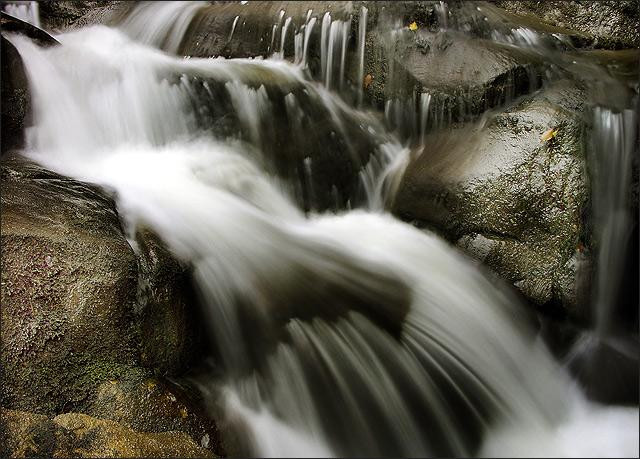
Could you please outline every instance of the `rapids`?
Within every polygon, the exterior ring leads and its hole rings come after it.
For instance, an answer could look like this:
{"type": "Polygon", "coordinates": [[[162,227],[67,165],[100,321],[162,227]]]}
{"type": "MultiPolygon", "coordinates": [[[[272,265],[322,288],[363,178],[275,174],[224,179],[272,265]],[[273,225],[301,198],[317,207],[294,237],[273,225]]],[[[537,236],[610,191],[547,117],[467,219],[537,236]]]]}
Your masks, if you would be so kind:
{"type": "MultiPolygon", "coordinates": [[[[310,80],[304,70],[308,35],[296,65],[275,59],[182,59],[147,46],[164,44],[174,50],[187,19],[200,5],[193,2],[170,27],[145,22],[146,36],[131,34],[136,15],[124,27],[128,34],[148,44],[137,43],[120,30],[96,26],[56,36],[63,46],[43,50],[21,36],[11,36],[25,63],[33,95],[34,124],[28,129],[26,155],[55,171],[102,186],[116,195],[119,211],[130,234],[141,223],[153,228],[176,256],[191,266],[214,347],[212,372],[196,379],[216,415],[238,439],[235,453],[262,456],[496,455],[515,456],[638,455],[638,409],[604,407],[588,402],[532,330],[519,301],[506,288],[487,278],[481,268],[435,235],[403,223],[385,211],[410,153],[373,115],[350,108],[328,89],[341,86],[347,21],[322,20],[323,84],[310,80]],[[341,138],[353,170],[355,185],[318,188],[316,158],[298,151],[298,176],[276,166],[278,149],[267,142],[280,107],[289,109],[287,132],[297,148],[304,149],[315,125],[306,121],[328,117],[332,135],[341,138]],[[211,129],[212,114],[222,98],[243,130],[211,129]],[[356,145],[368,145],[364,157],[356,145]]],[[[419,102],[427,114],[430,101],[426,94],[419,102]]],[[[279,50],[288,33],[284,17],[279,50]]],[[[423,139],[426,122],[416,123],[423,139]]]]}

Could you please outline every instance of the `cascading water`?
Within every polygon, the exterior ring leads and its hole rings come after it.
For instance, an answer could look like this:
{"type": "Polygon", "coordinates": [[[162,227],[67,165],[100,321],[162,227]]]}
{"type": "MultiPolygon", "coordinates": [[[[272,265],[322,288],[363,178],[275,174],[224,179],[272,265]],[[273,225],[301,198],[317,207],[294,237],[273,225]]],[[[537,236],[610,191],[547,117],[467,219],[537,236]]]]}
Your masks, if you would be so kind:
{"type": "MultiPolygon", "coordinates": [[[[562,455],[638,455],[637,409],[603,408],[586,401],[519,317],[517,300],[487,281],[475,265],[434,235],[417,230],[384,212],[409,153],[372,117],[352,109],[326,89],[305,79],[302,68],[279,60],[178,59],[128,40],[120,31],[95,26],[58,37],[63,46],[41,50],[24,37],[11,37],[26,65],[33,96],[34,126],[29,129],[27,155],[56,171],[115,190],[120,211],[130,229],[141,222],[152,227],[177,257],[191,265],[215,345],[216,371],[207,379],[198,379],[202,389],[222,410],[220,416],[237,430],[247,454],[262,456],[397,455],[562,455]],[[273,142],[275,122],[285,112],[288,136],[300,148],[340,137],[359,187],[331,185],[324,194],[336,195],[336,213],[304,213],[297,205],[299,187],[309,208],[321,208],[322,193],[316,180],[322,158],[299,151],[297,175],[277,167],[280,142],[273,142]],[[331,126],[325,138],[317,139],[316,118],[331,126]],[[370,210],[344,210],[360,201],[370,210]],[[367,144],[365,159],[357,154],[367,144]],[[240,133],[226,121],[241,125],[240,133]]],[[[328,16],[322,22],[324,77],[329,78],[346,38],[328,16]]],[[[150,31],[148,43],[166,42],[169,30],[150,31]]],[[[419,100],[428,114],[429,97],[419,100]]]]}
{"type": "Polygon", "coordinates": [[[185,2],[141,2],[134,7],[120,26],[129,36],[143,43],[164,49],[169,52],[174,54],[178,52],[183,38],[193,18],[199,10],[206,6],[208,2],[200,1],[189,1],[185,2]]]}
{"type": "Polygon", "coordinates": [[[597,260],[598,273],[594,304],[594,314],[596,333],[602,336],[610,333],[615,297],[619,287],[618,283],[622,276],[624,256],[630,235],[631,225],[631,214],[628,203],[633,155],[637,140],[637,116],[634,110],[628,109],[615,113],[611,109],[596,107],[593,112],[594,122],[593,144],[594,180],[594,212],[599,235],[599,246],[597,260]]]}
{"type": "Polygon", "coordinates": [[[10,1],[8,2],[3,2],[3,11],[8,14],[40,28],[39,6],[37,1],[10,1]]]}

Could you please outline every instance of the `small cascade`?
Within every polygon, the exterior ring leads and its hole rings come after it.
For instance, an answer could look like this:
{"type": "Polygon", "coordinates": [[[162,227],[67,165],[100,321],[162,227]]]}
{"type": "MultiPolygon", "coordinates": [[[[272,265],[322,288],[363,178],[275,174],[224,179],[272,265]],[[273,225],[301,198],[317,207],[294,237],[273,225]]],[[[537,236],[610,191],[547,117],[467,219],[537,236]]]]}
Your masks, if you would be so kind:
{"type": "Polygon", "coordinates": [[[281,35],[280,45],[280,49],[278,55],[281,59],[284,58],[284,54],[285,50],[284,50],[286,39],[287,33],[292,19],[291,17],[287,17],[282,28],[281,35]]]}
{"type": "Polygon", "coordinates": [[[637,114],[632,108],[618,112],[602,107],[596,107],[593,111],[594,130],[591,161],[593,165],[593,205],[597,239],[597,272],[593,307],[596,334],[601,337],[608,335],[611,330],[615,303],[620,281],[631,230],[631,215],[629,202],[632,164],[634,152],[638,141],[637,114]]]}
{"type": "Polygon", "coordinates": [[[39,5],[37,1],[3,1],[3,11],[8,14],[33,25],[40,28],[39,5]]]}
{"type": "Polygon", "coordinates": [[[207,1],[187,1],[183,2],[139,2],[118,27],[136,41],[162,49],[172,54],[178,53],[185,34],[191,22],[199,10],[207,6],[207,1]]]}
{"type": "MultiPolygon", "coordinates": [[[[140,224],[151,227],[177,259],[189,266],[200,300],[214,368],[192,378],[216,416],[240,439],[239,451],[229,452],[241,456],[524,456],[534,451],[551,456],[611,453],[638,454],[638,408],[598,406],[586,400],[562,366],[558,365],[526,320],[518,299],[442,238],[397,219],[389,211],[410,156],[428,147],[428,132],[470,118],[468,108],[425,88],[386,100],[384,121],[347,103],[336,92],[346,92],[344,76],[353,18],[335,19],[326,11],[320,24],[320,75],[313,82],[308,67],[310,37],[319,18],[310,9],[299,29],[282,9],[275,24],[266,24],[265,41],[270,32],[269,59],[184,59],[177,57],[185,30],[206,2],[138,4],[119,29],[96,26],[59,35],[61,46],[41,49],[23,36],[9,36],[24,61],[33,97],[33,126],[28,129],[25,155],[50,169],[112,190],[128,232],[140,224]],[[294,64],[284,60],[288,34],[293,26],[294,64]]],[[[599,331],[606,334],[628,223],[625,211],[631,156],[637,137],[637,114],[598,107],[594,110],[595,218],[600,222],[596,314],[599,331]]],[[[357,49],[358,67],[358,106],[362,105],[367,8],[360,9],[357,49]]],[[[447,30],[449,13],[446,1],[437,5],[440,27],[447,30]]],[[[513,46],[539,46],[525,32],[513,46]]],[[[239,19],[236,15],[229,34],[231,41],[239,19]]]]}
{"type": "Polygon", "coordinates": [[[232,39],[237,25],[238,19],[239,21],[239,16],[236,16],[234,19],[229,36],[228,41],[230,42],[232,39]]]}
{"type": "Polygon", "coordinates": [[[358,88],[358,106],[361,106],[363,101],[364,77],[364,67],[365,49],[368,9],[363,5],[360,10],[358,36],[358,60],[359,64],[358,69],[358,78],[357,82],[358,88]]]}

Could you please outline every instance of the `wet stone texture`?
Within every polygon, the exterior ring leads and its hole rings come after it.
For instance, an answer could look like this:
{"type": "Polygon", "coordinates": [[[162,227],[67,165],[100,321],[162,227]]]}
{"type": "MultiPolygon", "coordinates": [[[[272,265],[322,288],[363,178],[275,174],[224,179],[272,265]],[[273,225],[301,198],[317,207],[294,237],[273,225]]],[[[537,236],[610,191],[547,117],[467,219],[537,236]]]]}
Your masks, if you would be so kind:
{"type": "MultiPolygon", "coordinates": [[[[181,374],[203,357],[202,343],[186,268],[172,258],[157,238],[144,229],[138,235],[138,257],[124,235],[114,202],[108,194],[96,187],[61,176],[16,156],[8,156],[1,163],[2,191],[1,195],[2,297],[1,321],[2,345],[0,356],[3,372],[0,400],[2,407],[48,415],[77,411],[124,423],[137,431],[148,432],[178,431],[214,452],[222,451],[215,425],[182,387],[168,382],[162,375],[181,374]]],[[[45,448],[44,437],[36,437],[33,448],[45,448]]],[[[124,431],[107,429],[110,435],[130,435],[124,431]]],[[[112,454],[98,448],[94,455],[112,454]]],[[[168,451],[157,445],[152,451],[168,451]]]]}
{"type": "Polygon", "coordinates": [[[0,452],[3,457],[174,457],[178,458],[197,457],[215,457],[210,451],[196,444],[186,433],[178,432],[149,433],[136,431],[125,425],[112,421],[94,418],[80,413],[66,413],[53,418],[28,412],[1,409],[2,425],[2,444],[0,452]]]}
{"type": "Polygon", "coordinates": [[[589,192],[586,177],[582,107],[574,105],[576,101],[585,100],[581,89],[569,81],[561,81],[490,118],[486,123],[459,129],[459,134],[443,140],[434,135],[426,144],[430,146],[412,161],[406,172],[395,202],[395,211],[400,217],[433,227],[459,246],[511,282],[527,297],[540,306],[561,306],[574,313],[588,287],[581,284],[588,278],[588,258],[583,215],[587,208],[589,192]]]}

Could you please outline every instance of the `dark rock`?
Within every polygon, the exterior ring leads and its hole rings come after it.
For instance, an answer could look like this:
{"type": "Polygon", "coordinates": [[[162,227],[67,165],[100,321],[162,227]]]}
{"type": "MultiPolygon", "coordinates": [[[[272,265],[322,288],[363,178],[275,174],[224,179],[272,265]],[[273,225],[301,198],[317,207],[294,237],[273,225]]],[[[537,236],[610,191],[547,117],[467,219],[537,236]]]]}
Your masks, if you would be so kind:
{"type": "Polygon", "coordinates": [[[24,127],[30,123],[30,101],[28,81],[21,58],[16,49],[3,35],[1,41],[1,69],[2,75],[1,98],[1,149],[2,155],[11,150],[22,148],[24,144],[24,127]]]}
{"type": "Polygon", "coordinates": [[[28,37],[40,46],[44,47],[57,45],[60,43],[52,37],[45,31],[27,22],[21,20],[5,13],[1,11],[0,16],[0,23],[2,26],[2,31],[5,33],[18,33],[28,37]]]}
{"type": "Polygon", "coordinates": [[[141,364],[161,374],[178,374],[186,369],[196,360],[202,358],[204,352],[202,330],[198,323],[197,300],[191,286],[190,275],[188,268],[176,260],[164,246],[160,240],[150,229],[140,229],[136,236],[139,271],[139,282],[137,308],[141,354],[140,358],[141,364]]]}
{"type": "Polygon", "coordinates": [[[495,2],[497,6],[514,13],[553,25],[575,30],[593,39],[591,47],[612,49],[631,48],[640,48],[640,30],[637,26],[640,22],[640,8],[637,1],[631,0],[610,2],[594,0],[578,1],[562,1],[554,0],[541,2],[528,0],[522,1],[501,0],[495,2]]]}
{"type": "Polygon", "coordinates": [[[2,443],[2,457],[192,457],[214,457],[211,452],[197,445],[187,434],[180,432],[149,433],[136,431],[125,425],[112,421],[99,419],[78,413],[66,413],[52,418],[27,412],[2,409],[2,429],[5,437],[2,443]]]}
{"type": "Polygon", "coordinates": [[[515,285],[537,305],[560,305],[577,314],[577,305],[584,305],[580,295],[587,291],[589,256],[585,242],[582,214],[589,200],[584,151],[582,107],[573,105],[585,98],[582,90],[569,81],[557,82],[535,96],[527,97],[517,105],[493,116],[484,124],[458,129],[439,138],[435,136],[427,140],[428,147],[408,166],[395,202],[395,212],[403,218],[425,222],[432,226],[515,285]]]}
{"type": "Polygon", "coordinates": [[[96,15],[95,11],[100,11],[106,8],[112,8],[120,2],[96,1],[69,1],[45,0],[39,2],[40,19],[44,29],[52,31],[59,32],[75,27],[77,21],[86,15],[96,15]]]}

